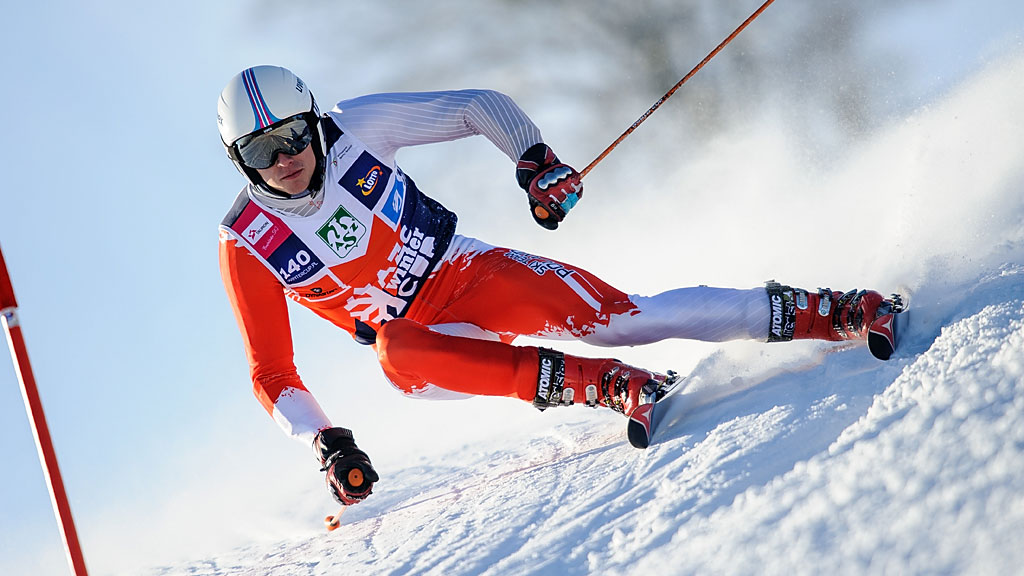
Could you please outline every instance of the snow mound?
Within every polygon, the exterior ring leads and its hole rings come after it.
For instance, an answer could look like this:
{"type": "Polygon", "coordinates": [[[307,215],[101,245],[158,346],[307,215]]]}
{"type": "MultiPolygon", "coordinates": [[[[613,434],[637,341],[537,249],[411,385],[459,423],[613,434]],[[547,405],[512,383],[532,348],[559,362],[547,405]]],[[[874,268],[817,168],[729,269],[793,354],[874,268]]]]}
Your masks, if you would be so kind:
{"type": "MultiPolygon", "coordinates": [[[[673,544],[645,557],[640,567],[669,566],[676,546],[685,549],[682,572],[713,573],[1015,573],[1024,559],[1024,550],[1018,545],[1024,532],[1024,481],[1019,474],[1024,461],[1024,276],[1018,269],[1012,275],[985,283],[969,299],[988,291],[995,302],[944,328],[936,341],[879,394],[866,413],[824,450],[767,483],[747,490],[727,507],[680,528],[672,537],[673,544]]],[[[835,400],[820,405],[821,409],[835,408],[835,400]]]]}

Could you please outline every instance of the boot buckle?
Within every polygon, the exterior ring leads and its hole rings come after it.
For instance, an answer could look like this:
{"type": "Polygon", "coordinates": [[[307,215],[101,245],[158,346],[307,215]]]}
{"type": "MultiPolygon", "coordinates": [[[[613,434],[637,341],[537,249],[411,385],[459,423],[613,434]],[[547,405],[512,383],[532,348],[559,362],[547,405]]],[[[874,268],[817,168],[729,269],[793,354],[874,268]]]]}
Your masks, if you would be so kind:
{"type": "Polygon", "coordinates": [[[818,311],[819,316],[826,317],[830,316],[832,301],[832,290],[827,288],[826,289],[818,288],[818,294],[819,298],[818,311]]]}

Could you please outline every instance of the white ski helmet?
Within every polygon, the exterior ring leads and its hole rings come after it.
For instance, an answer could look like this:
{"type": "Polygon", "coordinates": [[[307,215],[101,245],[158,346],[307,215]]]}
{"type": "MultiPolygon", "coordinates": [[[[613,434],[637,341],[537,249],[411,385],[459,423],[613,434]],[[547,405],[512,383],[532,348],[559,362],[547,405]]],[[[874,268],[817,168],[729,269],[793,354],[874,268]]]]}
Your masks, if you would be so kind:
{"type": "Polygon", "coordinates": [[[288,69],[276,66],[263,65],[246,69],[232,78],[221,92],[218,103],[218,128],[228,156],[243,175],[253,184],[274,195],[281,196],[281,192],[267,186],[255,169],[246,165],[243,161],[236,144],[240,138],[256,132],[265,132],[285,122],[300,118],[306,121],[312,136],[312,144],[317,163],[308,191],[313,192],[322,188],[324,171],[324,145],[322,132],[319,128],[319,112],[315,99],[304,82],[288,69]]]}

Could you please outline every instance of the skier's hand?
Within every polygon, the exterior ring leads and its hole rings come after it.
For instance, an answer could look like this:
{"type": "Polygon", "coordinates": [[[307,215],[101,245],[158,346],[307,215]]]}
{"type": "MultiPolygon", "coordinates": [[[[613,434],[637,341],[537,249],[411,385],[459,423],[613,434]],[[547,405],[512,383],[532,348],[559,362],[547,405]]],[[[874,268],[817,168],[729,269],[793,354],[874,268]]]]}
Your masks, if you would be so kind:
{"type": "Polygon", "coordinates": [[[373,484],[379,480],[379,476],[374,469],[366,453],[356,447],[351,430],[343,428],[329,428],[319,432],[314,439],[313,447],[322,467],[321,471],[326,471],[326,483],[335,500],[346,506],[360,502],[372,493],[373,484]]]}
{"type": "Polygon", "coordinates": [[[571,167],[560,162],[549,146],[540,142],[527,150],[517,163],[517,182],[528,194],[531,213],[538,224],[553,231],[583,196],[583,188],[579,173],[571,167]]]}

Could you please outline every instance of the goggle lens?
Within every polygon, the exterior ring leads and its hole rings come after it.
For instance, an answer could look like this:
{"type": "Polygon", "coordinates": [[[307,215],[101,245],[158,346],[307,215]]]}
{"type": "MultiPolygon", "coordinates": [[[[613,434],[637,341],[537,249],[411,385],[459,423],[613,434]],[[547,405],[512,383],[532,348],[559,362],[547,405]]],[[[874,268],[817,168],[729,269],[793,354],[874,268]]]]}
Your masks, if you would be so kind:
{"type": "Polygon", "coordinates": [[[235,142],[234,146],[238,157],[245,166],[255,169],[266,169],[273,165],[279,153],[294,155],[301,153],[312,142],[312,133],[305,117],[293,117],[282,124],[262,131],[244,136],[235,142]]]}

